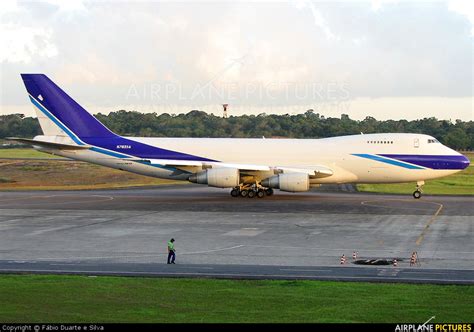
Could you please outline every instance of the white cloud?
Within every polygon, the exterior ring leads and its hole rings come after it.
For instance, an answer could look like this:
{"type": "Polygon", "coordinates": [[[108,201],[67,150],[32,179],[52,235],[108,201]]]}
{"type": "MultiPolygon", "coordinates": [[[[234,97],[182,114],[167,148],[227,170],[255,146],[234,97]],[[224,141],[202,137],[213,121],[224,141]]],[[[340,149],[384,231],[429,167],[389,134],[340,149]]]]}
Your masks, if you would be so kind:
{"type": "MultiPolygon", "coordinates": [[[[2,2],[0,33],[1,50],[2,72],[2,103],[10,105],[25,102],[24,91],[18,73],[28,71],[43,72],[83,102],[103,107],[126,104],[127,91],[132,84],[142,87],[159,86],[171,81],[182,89],[183,98],[160,99],[160,105],[174,104],[189,108],[212,104],[220,105],[222,99],[210,98],[196,102],[189,99],[196,87],[210,82],[218,88],[244,90],[249,87],[267,87],[272,93],[272,100],[260,95],[237,94],[232,102],[252,111],[268,103],[273,107],[318,102],[314,100],[301,101],[289,98],[285,90],[287,86],[328,86],[333,83],[344,83],[353,98],[467,97],[472,95],[472,18],[471,2],[438,2],[378,1],[373,5],[370,1],[334,2],[301,1],[296,3],[200,2],[92,2],[51,0],[46,2],[2,2]]],[[[156,100],[144,98],[140,103],[156,106],[156,100]]]]}
{"type": "Polygon", "coordinates": [[[371,9],[376,12],[380,10],[382,7],[383,6],[387,4],[392,3],[400,2],[400,0],[371,0],[371,9]]]}
{"type": "Polygon", "coordinates": [[[295,7],[300,10],[304,10],[309,8],[313,18],[313,22],[315,26],[322,30],[325,36],[329,40],[338,40],[341,38],[335,35],[331,30],[328,24],[321,13],[316,7],[313,2],[314,1],[308,0],[300,1],[294,3],[295,7]]]}
{"type": "Polygon", "coordinates": [[[449,4],[448,6],[449,10],[456,12],[467,17],[469,20],[471,24],[471,33],[474,37],[474,1],[470,0],[449,0],[449,4]]]}
{"type": "Polygon", "coordinates": [[[85,5],[85,1],[81,0],[44,0],[44,2],[58,7],[60,12],[79,11],[85,11],[86,9],[85,5]]]}
{"type": "Polygon", "coordinates": [[[14,12],[18,12],[19,8],[16,0],[5,0],[3,1],[2,2],[2,6],[0,6],[0,17],[6,14],[14,12]]]}
{"type": "Polygon", "coordinates": [[[0,24],[0,45],[3,45],[0,54],[0,62],[10,62],[31,63],[36,58],[49,58],[54,57],[58,54],[58,50],[56,46],[52,41],[52,30],[50,29],[39,27],[30,27],[20,26],[16,24],[9,23],[3,24],[0,24]]]}
{"type": "Polygon", "coordinates": [[[209,30],[205,32],[206,37],[205,48],[202,49],[196,60],[196,67],[203,72],[203,74],[211,79],[216,75],[220,75],[219,79],[236,80],[240,79],[240,69],[241,65],[236,60],[245,55],[241,53],[245,46],[242,41],[238,27],[233,25],[225,26],[218,30],[209,30]]]}

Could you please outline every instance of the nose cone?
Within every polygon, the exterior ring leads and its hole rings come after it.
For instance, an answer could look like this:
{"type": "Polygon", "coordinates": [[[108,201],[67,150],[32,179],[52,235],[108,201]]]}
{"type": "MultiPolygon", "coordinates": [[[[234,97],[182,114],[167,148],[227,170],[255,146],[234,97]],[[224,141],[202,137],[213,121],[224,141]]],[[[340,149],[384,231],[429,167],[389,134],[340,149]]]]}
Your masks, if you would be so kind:
{"type": "Polygon", "coordinates": [[[456,170],[460,171],[466,169],[470,164],[470,160],[465,156],[457,152],[453,151],[451,152],[454,154],[436,156],[431,162],[430,165],[425,165],[433,169],[456,170]]]}
{"type": "Polygon", "coordinates": [[[466,168],[470,165],[470,160],[466,157],[467,156],[461,155],[459,159],[460,167],[461,169],[465,169],[466,168]]]}

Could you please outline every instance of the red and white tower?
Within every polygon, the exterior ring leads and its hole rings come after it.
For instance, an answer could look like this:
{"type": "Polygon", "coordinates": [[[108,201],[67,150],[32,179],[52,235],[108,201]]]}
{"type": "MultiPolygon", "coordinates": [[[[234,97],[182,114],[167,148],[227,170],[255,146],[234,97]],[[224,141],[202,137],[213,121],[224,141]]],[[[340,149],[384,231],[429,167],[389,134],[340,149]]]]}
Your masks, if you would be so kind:
{"type": "Polygon", "coordinates": [[[229,117],[228,116],[227,110],[228,104],[223,104],[223,110],[224,108],[223,113],[223,117],[225,118],[229,117]]]}

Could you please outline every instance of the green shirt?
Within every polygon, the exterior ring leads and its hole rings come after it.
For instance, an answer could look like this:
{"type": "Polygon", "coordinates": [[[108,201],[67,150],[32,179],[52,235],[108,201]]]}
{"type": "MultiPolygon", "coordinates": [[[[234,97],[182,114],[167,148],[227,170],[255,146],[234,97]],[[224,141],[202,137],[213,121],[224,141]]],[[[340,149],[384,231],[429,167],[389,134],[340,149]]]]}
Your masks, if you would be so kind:
{"type": "Polygon", "coordinates": [[[168,249],[172,251],[174,251],[174,243],[170,241],[168,243],[168,249]]]}

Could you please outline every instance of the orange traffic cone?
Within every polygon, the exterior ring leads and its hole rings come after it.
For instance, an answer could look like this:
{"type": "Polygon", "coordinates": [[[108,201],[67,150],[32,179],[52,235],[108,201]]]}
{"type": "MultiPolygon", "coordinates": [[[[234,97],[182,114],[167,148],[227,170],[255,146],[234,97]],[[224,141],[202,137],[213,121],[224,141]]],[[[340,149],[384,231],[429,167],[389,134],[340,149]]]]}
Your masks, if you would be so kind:
{"type": "Polygon", "coordinates": [[[346,258],[344,254],[341,256],[340,263],[341,264],[345,264],[346,262],[346,258]]]}
{"type": "Polygon", "coordinates": [[[397,259],[394,259],[393,262],[393,266],[395,267],[399,266],[398,265],[397,259]]]}

